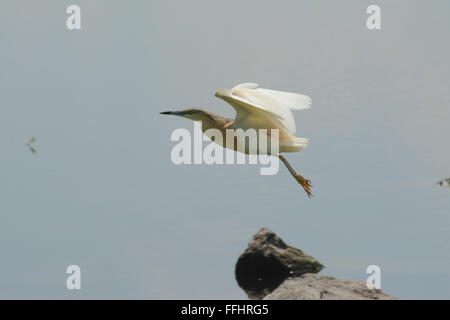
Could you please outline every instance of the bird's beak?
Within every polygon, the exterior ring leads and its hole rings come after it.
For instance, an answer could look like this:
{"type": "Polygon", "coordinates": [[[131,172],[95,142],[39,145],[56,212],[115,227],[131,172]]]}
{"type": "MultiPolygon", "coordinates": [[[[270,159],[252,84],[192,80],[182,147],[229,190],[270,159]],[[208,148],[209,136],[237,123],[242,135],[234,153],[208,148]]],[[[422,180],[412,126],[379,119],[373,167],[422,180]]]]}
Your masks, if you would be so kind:
{"type": "Polygon", "coordinates": [[[182,116],[186,114],[186,112],[184,111],[166,111],[164,112],[160,112],[160,114],[169,115],[175,115],[182,116]]]}

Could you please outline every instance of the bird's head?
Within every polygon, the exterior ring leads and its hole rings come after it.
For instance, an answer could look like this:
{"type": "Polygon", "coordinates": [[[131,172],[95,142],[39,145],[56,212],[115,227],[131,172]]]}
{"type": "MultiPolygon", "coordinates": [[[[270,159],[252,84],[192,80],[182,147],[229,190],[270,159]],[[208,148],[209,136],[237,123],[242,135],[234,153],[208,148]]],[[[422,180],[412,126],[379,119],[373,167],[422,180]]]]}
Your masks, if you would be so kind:
{"type": "Polygon", "coordinates": [[[190,119],[195,121],[199,121],[210,120],[212,119],[213,114],[205,110],[201,109],[185,109],[187,110],[177,111],[171,111],[161,112],[161,114],[170,115],[174,115],[179,116],[190,119]]]}

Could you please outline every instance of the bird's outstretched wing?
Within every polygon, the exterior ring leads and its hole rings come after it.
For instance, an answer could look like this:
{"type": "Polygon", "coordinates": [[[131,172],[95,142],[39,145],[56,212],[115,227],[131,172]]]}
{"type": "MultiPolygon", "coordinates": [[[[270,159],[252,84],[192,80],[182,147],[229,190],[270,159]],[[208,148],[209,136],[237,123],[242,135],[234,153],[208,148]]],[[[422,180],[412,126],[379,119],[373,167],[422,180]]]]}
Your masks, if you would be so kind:
{"type": "Polygon", "coordinates": [[[294,135],[296,128],[294,118],[291,110],[302,110],[311,107],[311,100],[308,96],[300,94],[259,88],[257,84],[253,83],[244,83],[234,87],[230,90],[220,91],[216,95],[229,103],[236,111],[236,118],[233,127],[238,128],[271,129],[277,128],[286,134],[294,135]]]}

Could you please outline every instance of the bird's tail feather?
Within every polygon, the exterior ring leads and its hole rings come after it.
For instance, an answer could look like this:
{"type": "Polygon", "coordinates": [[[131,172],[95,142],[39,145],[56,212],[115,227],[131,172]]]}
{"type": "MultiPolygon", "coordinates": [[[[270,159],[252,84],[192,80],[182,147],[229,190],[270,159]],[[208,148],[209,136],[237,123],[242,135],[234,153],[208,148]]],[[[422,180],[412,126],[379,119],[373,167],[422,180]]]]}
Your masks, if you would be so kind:
{"type": "Polygon", "coordinates": [[[290,140],[286,141],[281,141],[280,144],[279,149],[280,147],[280,152],[297,152],[307,147],[308,143],[308,139],[306,138],[302,138],[292,137],[290,140]]]}

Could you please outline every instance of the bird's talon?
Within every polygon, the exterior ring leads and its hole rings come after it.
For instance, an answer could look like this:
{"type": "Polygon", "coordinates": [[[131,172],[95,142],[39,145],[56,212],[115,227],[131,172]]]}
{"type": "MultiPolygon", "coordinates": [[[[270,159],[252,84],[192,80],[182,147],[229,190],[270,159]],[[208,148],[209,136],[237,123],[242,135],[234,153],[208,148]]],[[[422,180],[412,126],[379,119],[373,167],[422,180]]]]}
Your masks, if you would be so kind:
{"type": "Polygon", "coordinates": [[[310,180],[304,178],[300,175],[298,173],[295,177],[296,179],[299,183],[304,189],[310,199],[313,196],[311,190],[312,185],[310,180]]]}

